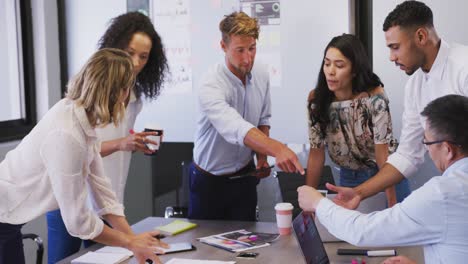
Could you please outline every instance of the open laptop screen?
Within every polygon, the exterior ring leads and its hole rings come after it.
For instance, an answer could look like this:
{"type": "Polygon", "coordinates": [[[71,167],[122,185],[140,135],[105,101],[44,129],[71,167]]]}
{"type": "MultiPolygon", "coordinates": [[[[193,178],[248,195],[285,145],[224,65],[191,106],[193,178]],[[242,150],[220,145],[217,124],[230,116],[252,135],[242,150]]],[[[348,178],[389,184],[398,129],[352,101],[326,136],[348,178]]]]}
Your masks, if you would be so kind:
{"type": "Polygon", "coordinates": [[[305,214],[302,212],[293,220],[293,228],[297,238],[303,254],[307,264],[328,264],[329,260],[321,239],[314,222],[313,218],[309,214],[305,214]]]}

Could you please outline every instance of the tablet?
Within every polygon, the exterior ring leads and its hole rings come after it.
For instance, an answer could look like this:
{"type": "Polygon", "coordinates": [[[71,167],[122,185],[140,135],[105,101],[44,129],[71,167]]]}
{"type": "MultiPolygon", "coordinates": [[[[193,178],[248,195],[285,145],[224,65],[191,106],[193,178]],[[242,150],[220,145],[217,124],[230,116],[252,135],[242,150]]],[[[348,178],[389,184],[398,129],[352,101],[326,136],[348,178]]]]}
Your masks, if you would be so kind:
{"type": "MultiPolygon", "coordinates": [[[[169,246],[169,248],[157,248],[163,251],[165,255],[166,254],[180,252],[195,250],[196,249],[191,243],[187,242],[183,242],[179,243],[172,243],[168,244],[169,246]]],[[[159,255],[161,253],[155,253],[159,255]]]]}

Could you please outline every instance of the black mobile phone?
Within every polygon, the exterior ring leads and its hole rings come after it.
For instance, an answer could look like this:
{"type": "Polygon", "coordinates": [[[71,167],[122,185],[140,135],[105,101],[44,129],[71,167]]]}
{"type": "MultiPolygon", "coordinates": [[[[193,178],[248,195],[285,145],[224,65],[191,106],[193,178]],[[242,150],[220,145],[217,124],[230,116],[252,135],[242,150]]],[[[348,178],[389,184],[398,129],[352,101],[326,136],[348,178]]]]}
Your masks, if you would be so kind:
{"type": "MultiPolygon", "coordinates": [[[[187,242],[182,242],[180,243],[170,243],[168,249],[162,248],[161,248],[164,252],[164,254],[174,253],[187,251],[196,250],[196,249],[191,243],[187,242]]],[[[155,253],[159,255],[161,254],[159,253],[155,253]]]]}
{"type": "Polygon", "coordinates": [[[260,253],[252,252],[241,252],[235,257],[240,258],[253,259],[257,257],[259,254],[260,253]]]}

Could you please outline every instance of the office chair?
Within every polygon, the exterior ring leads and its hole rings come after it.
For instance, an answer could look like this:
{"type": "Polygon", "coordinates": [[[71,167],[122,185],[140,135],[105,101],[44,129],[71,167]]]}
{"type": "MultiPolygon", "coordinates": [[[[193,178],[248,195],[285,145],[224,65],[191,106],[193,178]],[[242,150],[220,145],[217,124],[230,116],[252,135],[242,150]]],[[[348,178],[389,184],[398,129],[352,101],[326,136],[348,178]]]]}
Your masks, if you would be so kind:
{"type": "Polygon", "coordinates": [[[44,251],[43,241],[41,237],[37,236],[39,235],[28,233],[30,234],[23,234],[22,236],[23,240],[26,239],[30,239],[34,241],[35,242],[37,246],[36,257],[36,264],[42,264],[42,262],[44,251]]]}
{"type": "MultiPolygon", "coordinates": [[[[284,202],[290,203],[294,206],[293,213],[293,218],[297,216],[301,211],[298,202],[297,192],[297,188],[305,184],[305,174],[304,176],[297,173],[289,173],[281,171],[277,171],[275,177],[277,177],[282,197],[284,202]]],[[[328,183],[335,184],[331,168],[330,166],[324,166],[319,184],[317,190],[327,190],[325,185],[328,181],[328,183]]],[[[332,193],[330,190],[328,193],[332,193]]]]}
{"type": "Polygon", "coordinates": [[[182,169],[181,178],[182,176],[181,183],[181,187],[176,189],[176,206],[170,206],[166,207],[165,212],[165,218],[186,218],[188,215],[189,193],[189,181],[190,165],[192,161],[183,161],[181,164],[181,171],[182,169]]]}

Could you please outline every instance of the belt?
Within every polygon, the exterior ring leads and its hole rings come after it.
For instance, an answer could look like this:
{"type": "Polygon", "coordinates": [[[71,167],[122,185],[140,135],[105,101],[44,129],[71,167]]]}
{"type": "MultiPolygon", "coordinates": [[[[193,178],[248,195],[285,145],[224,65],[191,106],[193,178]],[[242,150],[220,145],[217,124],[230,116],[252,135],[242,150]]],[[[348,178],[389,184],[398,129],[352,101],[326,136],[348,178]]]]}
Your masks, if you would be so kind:
{"type": "Polygon", "coordinates": [[[217,175],[211,173],[207,171],[206,171],[200,167],[194,162],[193,163],[195,168],[199,171],[209,176],[217,177],[236,178],[240,175],[245,175],[243,174],[250,172],[249,167],[253,165],[254,164],[253,161],[250,161],[249,163],[238,171],[232,173],[217,175]]]}

